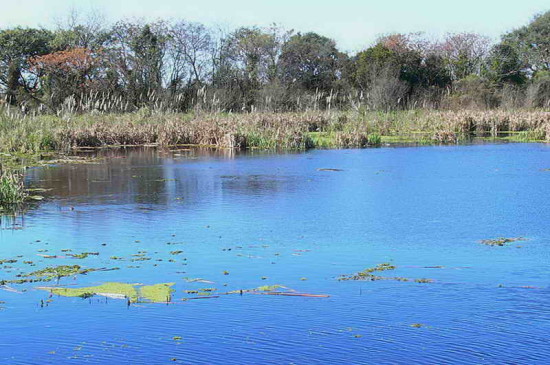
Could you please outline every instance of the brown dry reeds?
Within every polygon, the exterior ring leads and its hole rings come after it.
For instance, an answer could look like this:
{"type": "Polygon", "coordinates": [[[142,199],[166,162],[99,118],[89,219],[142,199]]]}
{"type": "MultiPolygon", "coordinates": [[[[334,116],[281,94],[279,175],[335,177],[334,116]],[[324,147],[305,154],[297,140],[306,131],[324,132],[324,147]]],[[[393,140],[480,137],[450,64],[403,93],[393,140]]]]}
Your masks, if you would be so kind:
{"type": "Polygon", "coordinates": [[[521,134],[523,140],[550,140],[550,112],[541,110],[479,111],[474,110],[454,111],[417,110],[393,112],[330,112],[278,113],[244,113],[240,114],[204,113],[194,114],[164,113],[141,110],[133,113],[115,114],[85,114],[62,117],[49,115],[26,116],[0,111],[0,151],[9,153],[16,152],[33,153],[46,150],[67,151],[73,148],[124,145],[156,145],[163,146],[187,144],[234,148],[302,149],[314,147],[364,147],[378,144],[385,139],[407,136],[412,142],[419,138],[428,143],[454,143],[470,135],[487,136],[497,136],[503,132],[521,134]]]}

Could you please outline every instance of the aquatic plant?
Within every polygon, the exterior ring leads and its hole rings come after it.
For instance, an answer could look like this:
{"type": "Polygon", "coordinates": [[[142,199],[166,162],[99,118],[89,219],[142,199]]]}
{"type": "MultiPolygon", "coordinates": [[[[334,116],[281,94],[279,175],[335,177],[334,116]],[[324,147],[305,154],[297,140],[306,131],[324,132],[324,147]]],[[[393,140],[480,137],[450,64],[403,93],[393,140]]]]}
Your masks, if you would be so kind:
{"type": "Polygon", "coordinates": [[[376,133],[373,133],[368,135],[368,145],[371,146],[380,146],[382,142],[382,137],[380,134],[376,133]]]}
{"type": "Polygon", "coordinates": [[[83,268],[78,265],[61,265],[59,266],[49,267],[26,274],[25,277],[30,277],[34,278],[34,281],[49,281],[57,279],[64,277],[72,276],[80,274],[86,274],[90,272],[96,271],[99,269],[89,268],[83,268]]]}
{"type": "Polygon", "coordinates": [[[277,284],[275,285],[268,285],[260,286],[256,288],[248,289],[243,289],[230,291],[224,294],[241,294],[239,295],[248,294],[269,295],[278,296],[286,296],[303,297],[322,298],[326,298],[330,295],[323,294],[319,294],[301,293],[282,285],[277,284]]]}
{"type": "Polygon", "coordinates": [[[83,297],[87,298],[91,296],[97,295],[115,299],[127,299],[130,303],[145,302],[159,303],[171,301],[171,295],[173,291],[172,287],[175,283],[165,283],[141,286],[137,284],[133,284],[113,282],[109,282],[97,286],[78,288],[50,287],[40,287],[37,289],[46,290],[57,295],[68,297],[83,297]]]}
{"type": "Polygon", "coordinates": [[[220,113],[205,113],[185,114],[166,111],[145,116],[138,112],[119,114],[101,113],[63,116],[43,115],[29,116],[7,115],[0,109],[0,152],[4,153],[2,160],[15,160],[22,154],[31,162],[40,159],[44,151],[67,152],[74,148],[85,147],[144,145],[168,146],[175,145],[205,145],[225,148],[304,149],[317,147],[322,148],[360,147],[377,146],[383,143],[451,143],[477,136],[523,141],[550,141],[550,113],[543,110],[512,110],[408,110],[384,113],[376,112],[359,112],[311,111],[299,113],[280,113],[258,112],[242,114],[220,113]]]}
{"type": "Polygon", "coordinates": [[[68,256],[69,256],[76,259],[84,259],[91,255],[95,256],[99,255],[99,252],[82,252],[84,253],[76,254],[68,254],[68,256]]]}
{"type": "Polygon", "coordinates": [[[175,283],[163,283],[157,284],[144,286],[140,286],[138,289],[141,300],[153,302],[170,302],[172,297],[171,294],[175,291],[171,288],[175,283]]]}
{"type": "Polygon", "coordinates": [[[98,286],[78,288],[52,287],[40,287],[37,289],[46,290],[57,295],[68,297],[79,297],[90,294],[95,295],[100,295],[116,299],[128,298],[132,302],[136,302],[139,297],[137,290],[133,284],[119,283],[105,283],[98,286]]]}
{"type": "Polygon", "coordinates": [[[351,275],[342,275],[337,279],[340,281],[376,281],[385,280],[405,282],[413,281],[417,283],[431,283],[435,280],[426,278],[412,279],[404,277],[397,277],[379,276],[372,273],[378,272],[391,271],[396,269],[397,267],[389,263],[382,263],[351,275]]]}
{"type": "Polygon", "coordinates": [[[13,171],[4,169],[3,170],[0,164],[0,211],[9,209],[22,203],[27,199],[28,195],[24,187],[22,175],[13,171]]]}
{"type": "Polygon", "coordinates": [[[504,246],[508,243],[520,241],[524,241],[527,240],[523,237],[519,237],[511,238],[500,237],[500,238],[493,239],[489,239],[481,240],[480,243],[490,246],[504,246]]]}

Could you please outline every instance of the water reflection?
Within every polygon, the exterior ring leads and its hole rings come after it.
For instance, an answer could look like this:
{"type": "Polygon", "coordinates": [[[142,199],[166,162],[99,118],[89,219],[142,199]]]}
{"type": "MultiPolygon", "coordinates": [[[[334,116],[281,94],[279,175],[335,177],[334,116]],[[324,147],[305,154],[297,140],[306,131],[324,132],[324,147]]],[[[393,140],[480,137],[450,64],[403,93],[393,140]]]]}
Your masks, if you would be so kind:
{"type": "Polygon", "coordinates": [[[100,161],[88,164],[71,164],[31,169],[26,176],[32,184],[48,190],[47,196],[64,202],[94,204],[143,204],[166,205],[175,201],[195,202],[207,195],[211,196],[215,191],[233,191],[240,194],[268,194],[283,191],[296,182],[294,178],[278,174],[245,174],[237,169],[234,174],[228,175],[217,165],[221,162],[229,162],[238,156],[247,158],[274,156],[274,153],[263,151],[242,152],[229,149],[216,149],[196,148],[174,149],[135,148],[131,149],[111,149],[79,152],[80,154],[96,158],[100,161]]]}

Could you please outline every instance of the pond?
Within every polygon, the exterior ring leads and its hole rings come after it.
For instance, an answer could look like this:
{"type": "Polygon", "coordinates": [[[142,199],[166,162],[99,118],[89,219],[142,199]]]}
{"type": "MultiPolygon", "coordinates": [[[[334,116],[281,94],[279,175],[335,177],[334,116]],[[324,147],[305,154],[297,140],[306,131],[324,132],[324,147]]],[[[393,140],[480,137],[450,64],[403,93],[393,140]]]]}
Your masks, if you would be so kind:
{"type": "Polygon", "coordinates": [[[1,259],[0,362],[14,364],[41,363],[214,363],[237,364],[280,363],[547,363],[550,358],[548,339],[550,331],[550,203],[550,146],[542,144],[490,144],[465,146],[388,148],[353,150],[319,150],[284,154],[183,149],[175,151],[140,149],[100,152],[101,162],[31,169],[26,176],[30,185],[47,189],[48,199],[21,217],[3,220],[0,235],[1,259]],[[500,246],[480,242],[501,237],[514,238],[500,246]],[[66,275],[60,272],[77,266],[77,270],[66,275]],[[53,275],[38,272],[53,267],[53,275]]]}

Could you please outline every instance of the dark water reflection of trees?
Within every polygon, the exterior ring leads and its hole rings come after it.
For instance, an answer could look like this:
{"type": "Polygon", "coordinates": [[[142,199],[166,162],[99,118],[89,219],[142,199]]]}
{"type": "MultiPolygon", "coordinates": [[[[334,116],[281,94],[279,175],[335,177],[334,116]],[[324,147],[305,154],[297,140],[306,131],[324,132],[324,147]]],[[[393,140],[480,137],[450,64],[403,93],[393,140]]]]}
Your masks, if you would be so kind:
{"type": "MultiPolygon", "coordinates": [[[[28,180],[31,184],[49,190],[44,194],[49,197],[78,203],[101,204],[155,204],[162,205],[174,200],[195,201],[202,196],[211,195],[214,189],[220,189],[240,194],[259,194],[276,192],[286,188],[291,179],[272,174],[240,175],[224,175],[223,171],[204,168],[194,168],[194,164],[217,160],[230,160],[243,153],[228,149],[202,149],[196,148],[188,149],[166,150],[150,148],[134,148],[132,149],[109,149],[82,153],[100,158],[98,162],[91,164],[69,164],[29,170],[27,176],[28,180]]],[[[264,155],[268,152],[246,152],[247,155],[264,155]]]]}

